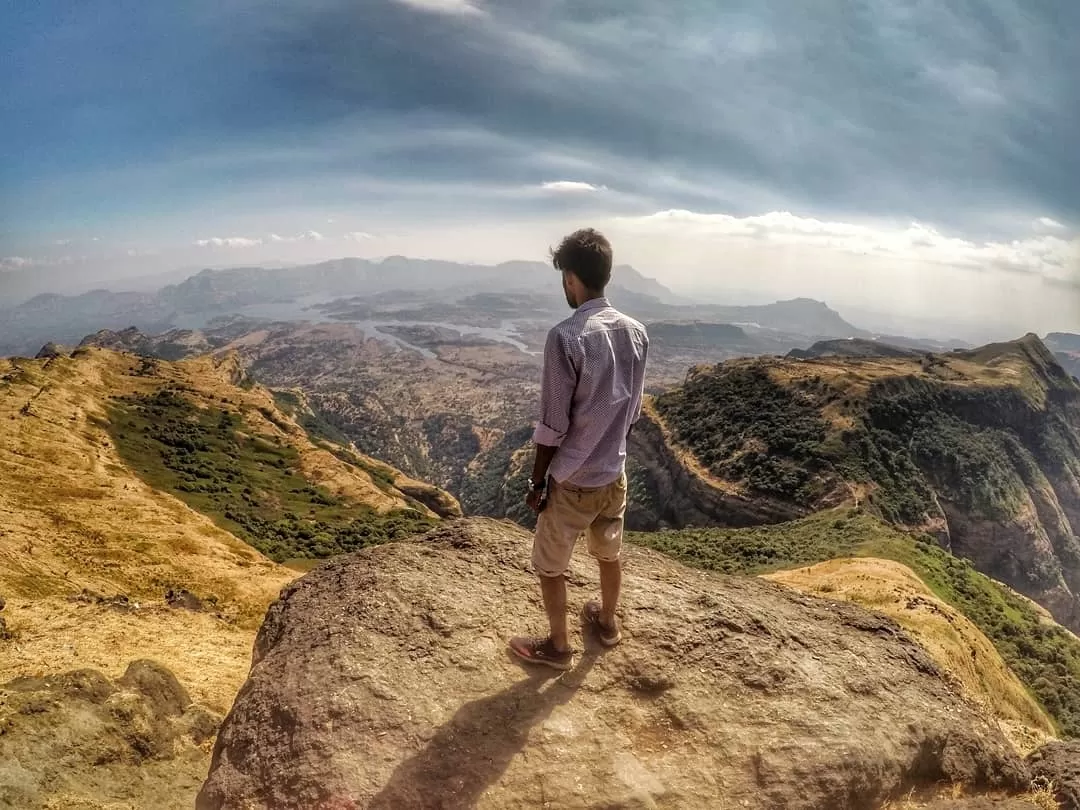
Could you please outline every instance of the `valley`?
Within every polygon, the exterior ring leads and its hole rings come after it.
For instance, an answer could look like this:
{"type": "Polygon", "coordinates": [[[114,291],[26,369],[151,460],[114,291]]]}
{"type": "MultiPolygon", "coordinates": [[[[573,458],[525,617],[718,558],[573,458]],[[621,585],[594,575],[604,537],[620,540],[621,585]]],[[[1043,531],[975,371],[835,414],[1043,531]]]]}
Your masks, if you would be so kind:
{"type": "MultiPolygon", "coordinates": [[[[280,590],[327,559],[357,559],[386,544],[405,545],[428,532],[467,544],[479,525],[460,516],[481,515],[532,525],[521,495],[529,471],[543,337],[566,303],[522,289],[399,289],[327,299],[283,270],[274,297],[267,299],[253,273],[202,274],[157,298],[212,309],[143,330],[133,320],[36,347],[37,359],[9,358],[0,372],[0,461],[8,487],[0,495],[5,640],[0,646],[0,698],[10,706],[49,704],[48,723],[68,730],[77,715],[107,716],[122,701],[160,732],[156,742],[106,718],[116,761],[69,768],[57,788],[77,807],[112,807],[93,782],[104,773],[132,806],[188,807],[208,764],[213,735],[245,679],[255,630],[280,590]],[[147,680],[176,678],[177,712],[146,697],[128,667],[159,666],[147,680]],[[173,805],[149,797],[171,793],[183,798],[173,805]]],[[[816,302],[794,301],[748,308],[713,308],[649,297],[653,292],[618,291],[641,305],[652,340],[645,408],[630,442],[631,541],[697,569],[774,582],[828,603],[848,602],[890,617],[930,654],[949,693],[1001,732],[1011,748],[1025,756],[1057,737],[1080,737],[1080,640],[1080,547],[1074,530],[1080,517],[1080,388],[1063,366],[1073,344],[1062,334],[962,349],[913,338],[876,339],[816,302]]],[[[18,708],[8,715],[7,755],[16,759],[17,806],[45,807],[41,772],[26,764],[36,726],[18,708]]],[[[454,618],[427,616],[435,628],[454,627],[454,618]]]]}

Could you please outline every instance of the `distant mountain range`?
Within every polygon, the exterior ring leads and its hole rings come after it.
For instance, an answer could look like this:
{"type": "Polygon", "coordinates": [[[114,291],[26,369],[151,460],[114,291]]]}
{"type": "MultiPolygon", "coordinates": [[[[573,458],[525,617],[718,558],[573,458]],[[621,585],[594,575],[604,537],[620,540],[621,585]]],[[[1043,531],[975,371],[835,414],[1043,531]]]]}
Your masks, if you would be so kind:
{"type": "MultiPolygon", "coordinates": [[[[88,333],[134,327],[152,335],[177,327],[198,328],[214,317],[233,314],[281,320],[325,319],[348,320],[373,318],[420,322],[469,322],[477,319],[546,322],[567,312],[556,273],[545,263],[518,261],[489,266],[391,256],[380,261],[350,258],[288,268],[241,267],[222,270],[204,270],[155,292],[94,290],[77,296],[41,294],[15,307],[0,310],[0,355],[34,355],[46,342],[75,343],[88,333]]],[[[625,264],[615,268],[609,294],[616,304],[642,320],[739,326],[765,350],[772,345],[808,345],[815,340],[833,338],[869,338],[873,335],[852,325],[822,302],[804,298],[752,306],[699,305],[678,297],[666,287],[625,264]]]]}
{"type": "MultiPolygon", "coordinates": [[[[204,311],[208,308],[222,309],[316,297],[368,296],[391,291],[445,291],[461,295],[496,292],[534,292],[549,287],[558,289],[555,275],[550,266],[539,262],[515,261],[489,266],[391,256],[380,261],[346,258],[306,266],[276,269],[253,267],[218,271],[205,270],[179,284],[166,286],[158,294],[162,301],[181,311],[204,311]]],[[[674,294],[658,282],[641,274],[632,267],[624,265],[614,268],[612,290],[654,297],[662,302],[674,301],[674,294]]]]}

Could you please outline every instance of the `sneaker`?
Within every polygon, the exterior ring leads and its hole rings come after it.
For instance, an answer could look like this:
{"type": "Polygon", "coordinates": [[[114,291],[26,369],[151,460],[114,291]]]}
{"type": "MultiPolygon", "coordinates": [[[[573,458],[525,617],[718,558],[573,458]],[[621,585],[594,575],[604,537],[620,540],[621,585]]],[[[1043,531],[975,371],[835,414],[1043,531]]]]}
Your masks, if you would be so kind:
{"type": "Polygon", "coordinates": [[[547,666],[560,671],[567,671],[572,669],[574,661],[574,652],[571,648],[561,652],[556,650],[550,638],[522,637],[515,637],[509,640],[509,648],[517,657],[525,662],[547,666]]]}
{"type": "Polygon", "coordinates": [[[603,609],[599,601],[591,600],[583,606],[582,617],[584,624],[595,632],[601,643],[606,647],[613,647],[620,643],[622,636],[617,620],[613,627],[609,627],[603,624],[601,618],[603,609]]]}

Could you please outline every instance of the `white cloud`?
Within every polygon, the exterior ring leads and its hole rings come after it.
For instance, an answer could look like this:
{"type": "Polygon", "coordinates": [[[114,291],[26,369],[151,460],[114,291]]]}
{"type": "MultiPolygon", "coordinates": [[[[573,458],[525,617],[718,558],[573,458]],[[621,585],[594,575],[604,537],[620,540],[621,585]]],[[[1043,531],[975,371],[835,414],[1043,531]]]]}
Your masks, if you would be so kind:
{"type": "Polygon", "coordinates": [[[542,183],[541,188],[548,191],[575,193],[585,193],[596,192],[606,190],[604,186],[597,186],[586,182],[563,180],[561,181],[551,181],[542,183]]]}
{"type": "Polygon", "coordinates": [[[351,241],[360,242],[374,238],[373,234],[361,231],[357,231],[344,234],[344,239],[351,241]]]}
{"type": "Polygon", "coordinates": [[[263,243],[261,239],[256,239],[244,237],[212,237],[210,238],[197,240],[195,244],[200,247],[217,247],[240,248],[254,247],[263,243]]]}
{"type": "Polygon", "coordinates": [[[819,220],[782,211],[744,217],[672,209],[645,216],[616,218],[620,225],[639,232],[660,233],[686,239],[712,242],[735,241],[824,249],[842,253],[943,265],[970,270],[998,270],[1039,275],[1050,280],[1063,281],[1074,280],[1080,269],[1080,237],[1066,238],[1047,234],[1004,242],[976,242],[943,234],[932,226],[915,222],[904,228],[819,220]]]}
{"type": "Polygon", "coordinates": [[[395,0],[401,4],[423,11],[451,15],[465,16],[482,15],[487,14],[472,0],[395,0]]]}
{"type": "Polygon", "coordinates": [[[0,268],[7,269],[19,269],[39,264],[36,260],[30,258],[18,256],[0,258],[0,268]]]}
{"type": "Polygon", "coordinates": [[[39,257],[33,257],[13,256],[0,258],[0,270],[18,270],[36,267],[53,267],[70,265],[85,262],[88,257],[84,256],[61,255],[63,256],[39,257]]]}
{"type": "Polygon", "coordinates": [[[1033,223],[1033,229],[1037,231],[1044,232],[1058,231],[1065,230],[1065,226],[1056,220],[1044,216],[1036,219],[1033,223]]]}
{"type": "Polygon", "coordinates": [[[294,235],[284,236],[274,233],[269,234],[269,241],[273,243],[292,243],[308,241],[311,242],[317,242],[324,241],[326,237],[322,234],[313,230],[309,230],[300,234],[294,235]]]}

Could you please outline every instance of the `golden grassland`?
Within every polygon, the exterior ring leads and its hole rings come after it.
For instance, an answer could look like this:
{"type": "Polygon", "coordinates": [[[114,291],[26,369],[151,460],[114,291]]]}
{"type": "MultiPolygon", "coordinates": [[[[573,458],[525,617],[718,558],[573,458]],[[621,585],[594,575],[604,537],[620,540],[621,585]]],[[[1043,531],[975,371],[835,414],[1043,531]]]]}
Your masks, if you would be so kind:
{"type": "Polygon", "coordinates": [[[401,508],[407,501],[378,487],[368,473],[311,444],[304,431],[274,409],[272,395],[260,388],[241,389],[234,384],[238,370],[232,358],[155,364],[154,374],[139,374],[140,359],[94,348],[69,359],[1,361],[0,368],[0,594],[8,600],[4,617],[15,638],[0,647],[0,682],[20,674],[44,674],[92,665],[117,678],[131,659],[149,657],[174,670],[196,698],[224,711],[245,677],[255,631],[268,605],[296,573],[271,561],[170,494],[152,488],[125,466],[106,429],[107,409],[112,397],[151,392],[166,383],[182,386],[194,405],[244,411],[246,426],[284,439],[298,450],[304,474],[330,491],[381,510],[401,508]],[[164,594],[169,589],[186,589],[209,603],[210,612],[197,613],[165,606],[164,594]],[[85,590],[104,597],[127,595],[129,606],[73,598],[85,590]]]}
{"type": "Polygon", "coordinates": [[[820,597],[854,602],[893,618],[922,646],[927,650],[961,692],[990,719],[998,724],[1017,749],[1027,754],[1055,736],[1053,722],[1031,696],[985,635],[960,612],[937,598],[910,568],[894,561],[874,558],[847,558],[831,560],[807,567],[770,573],[764,577],[784,585],[820,597]]]}

